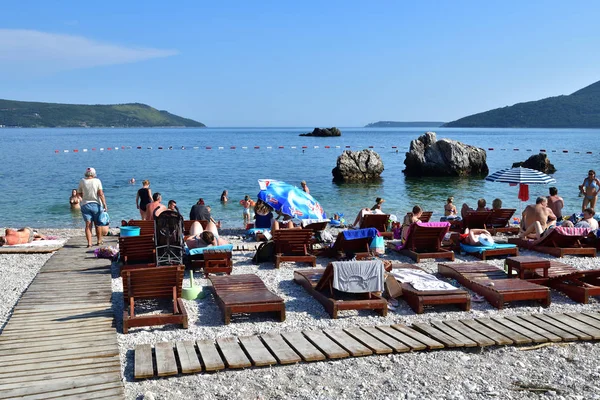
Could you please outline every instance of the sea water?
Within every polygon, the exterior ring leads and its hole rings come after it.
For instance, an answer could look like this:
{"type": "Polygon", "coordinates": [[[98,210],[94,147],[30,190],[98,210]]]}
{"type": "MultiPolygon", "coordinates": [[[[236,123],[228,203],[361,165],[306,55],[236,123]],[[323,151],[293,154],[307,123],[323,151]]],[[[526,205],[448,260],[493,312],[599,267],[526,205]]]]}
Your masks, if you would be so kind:
{"type": "MultiPolygon", "coordinates": [[[[311,192],[328,214],[343,213],[351,223],[361,207],[372,207],[376,197],[385,198],[382,211],[402,216],[416,204],[434,212],[433,220],[439,220],[447,196],[453,196],[458,209],[464,201],[474,206],[478,198],[485,198],[489,205],[496,196],[504,201],[504,207],[522,208],[517,198],[518,188],[474,178],[406,178],[403,173],[405,155],[411,141],[425,132],[426,128],[342,128],[342,136],[332,138],[302,137],[298,134],[313,131],[308,128],[170,128],[100,129],[72,128],[36,129],[0,128],[0,226],[52,228],[78,228],[83,226],[80,211],[70,211],[69,198],[72,189],[76,188],[87,167],[94,167],[103,184],[113,227],[123,219],[140,218],[135,202],[136,193],[144,179],[150,180],[152,192],[161,192],[164,204],[174,198],[186,219],[192,206],[201,196],[212,208],[212,215],[227,227],[242,227],[242,208],[238,202],[247,194],[255,199],[259,189],[257,179],[278,179],[298,185],[306,179],[311,192]],[[347,149],[356,151],[372,147],[381,157],[385,167],[380,183],[335,184],[331,173],[341,152],[347,149]],[[229,203],[219,203],[220,193],[229,190],[229,203]],[[134,177],[136,184],[127,183],[134,177]]],[[[431,128],[439,138],[448,138],[486,149],[490,173],[510,166],[544,149],[557,169],[555,185],[565,200],[565,215],[580,210],[581,198],[577,197],[579,187],[589,169],[600,169],[600,146],[596,144],[600,130],[488,129],[431,128]]],[[[548,194],[548,185],[530,186],[530,198],[548,194]]]]}

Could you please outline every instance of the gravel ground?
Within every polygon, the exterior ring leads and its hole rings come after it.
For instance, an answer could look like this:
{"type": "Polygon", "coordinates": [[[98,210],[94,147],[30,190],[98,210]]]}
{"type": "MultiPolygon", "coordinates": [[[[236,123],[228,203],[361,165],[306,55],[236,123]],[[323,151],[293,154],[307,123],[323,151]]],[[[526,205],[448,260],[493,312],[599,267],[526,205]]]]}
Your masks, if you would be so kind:
{"type": "MultiPolygon", "coordinates": [[[[364,325],[423,322],[434,320],[457,319],[543,312],[600,311],[599,303],[595,299],[588,305],[577,304],[553,290],[551,307],[544,309],[531,302],[514,303],[499,311],[485,302],[473,302],[471,312],[464,312],[452,307],[435,307],[418,316],[401,300],[398,309],[389,312],[387,317],[381,317],[370,311],[345,311],[338,320],[332,320],[319,303],[293,282],[293,271],[304,266],[285,262],[278,271],[270,264],[253,265],[250,260],[254,252],[234,252],[234,274],[256,273],[270,289],[286,300],[286,322],[277,322],[268,316],[234,317],[230,325],[223,325],[221,314],[209,290],[204,300],[184,301],[190,318],[188,330],[172,327],[131,329],[128,335],[118,334],[127,399],[155,398],[160,399],[203,398],[210,399],[262,399],[273,398],[326,399],[349,398],[382,399],[529,399],[600,399],[600,344],[595,342],[563,343],[532,350],[516,346],[406,353],[264,368],[258,368],[133,382],[133,349],[136,344],[166,341],[200,339],[334,327],[341,328],[364,325]]],[[[48,257],[30,255],[0,256],[2,305],[0,309],[0,318],[5,319],[19,296],[48,257]],[[14,272],[25,269],[26,274],[14,272]]],[[[122,286],[117,265],[113,265],[113,303],[119,332],[122,324],[122,286]]],[[[599,268],[600,259],[565,257],[562,261],[582,269],[599,268]]],[[[437,269],[437,262],[425,262],[418,264],[434,274],[437,269]]],[[[239,232],[230,231],[226,237],[235,244],[242,241],[239,232]]],[[[384,258],[406,262],[411,260],[388,251],[384,258]]],[[[208,286],[210,282],[195,274],[196,284],[208,286]]],[[[457,261],[474,261],[472,257],[457,255],[457,261]]],[[[553,258],[524,250],[521,254],[553,258]]],[[[319,266],[324,267],[330,259],[318,259],[319,266]]],[[[57,235],[64,237],[82,232],[75,231],[57,235]]],[[[493,264],[502,266],[503,260],[492,260],[493,264]]],[[[186,277],[184,287],[190,284],[186,277]]]]}

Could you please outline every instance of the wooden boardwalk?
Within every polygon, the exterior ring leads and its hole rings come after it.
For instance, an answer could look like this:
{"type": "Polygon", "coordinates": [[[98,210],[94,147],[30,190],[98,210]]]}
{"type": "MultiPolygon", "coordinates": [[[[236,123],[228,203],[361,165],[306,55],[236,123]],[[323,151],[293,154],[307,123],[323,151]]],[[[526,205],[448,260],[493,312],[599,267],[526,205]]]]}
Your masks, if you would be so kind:
{"type": "Polygon", "coordinates": [[[540,343],[600,340],[600,313],[567,313],[563,314],[538,314],[457,320],[433,321],[429,324],[415,323],[410,327],[400,324],[340,329],[308,330],[300,332],[272,333],[242,337],[233,337],[205,340],[157,343],[154,349],[149,345],[139,345],[135,347],[134,377],[138,379],[223,370],[317,361],[382,354],[450,348],[479,347],[502,345],[536,345],[540,343]]]}
{"type": "Polygon", "coordinates": [[[16,398],[31,399],[124,399],[124,394],[116,332],[113,321],[110,261],[93,257],[93,252],[86,253],[85,238],[71,238],[66,246],[51,257],[38,274],[17,304],[11,317],[0,336],[0,399],[16,398]]]}

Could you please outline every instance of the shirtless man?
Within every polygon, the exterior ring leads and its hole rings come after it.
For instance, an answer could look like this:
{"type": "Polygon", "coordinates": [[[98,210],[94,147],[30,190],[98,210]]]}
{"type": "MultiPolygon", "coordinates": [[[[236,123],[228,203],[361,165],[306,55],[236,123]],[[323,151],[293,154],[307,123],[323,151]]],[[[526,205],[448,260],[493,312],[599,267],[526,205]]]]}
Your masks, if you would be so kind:
{"type": "Polygon", "coordinates": [[[150,221],[154,220],[154,215],[158,216],[163,211],[167,209],[162,203],[161,205],[162,198],[161,193],[157,192],[153,194],[153,202],[149,203],[146,207],[146,220],[150,220],[150,221]],[[156,209],[156,214],[155,212],[156,209]]]}
{"type": "Polygon", "coordinates": [[[35,240],[43,240],[47,237],[36,233],[30,228],[26,227],[18,230],[7,228],[5,231],[5,236],[0,236],[0,246],[5,245],[10,245],[25,244],[30,243],[35,240]]]}
{"type": "Polygon", "coordinates": [[[525,230],[520,232],[519,236],[523,238],[531,238],[538,239],[542,237],[550,227],[556,224],[556,217],[553,212],[548,206],[548,200],[544,197],[537,197],[535,205],[528,205],[522,213],[522,226],[525,230]]]}
{"type": "Polygon", "coordinates": [[[553,212],[559,221],[562,220],[562,209],[564,206],[564,201],[562,197],[558,196],[558,191],[556,187],[550,187],[549,192],[550,196],[547,197],[548,201],[548,206],[553,212]]]}

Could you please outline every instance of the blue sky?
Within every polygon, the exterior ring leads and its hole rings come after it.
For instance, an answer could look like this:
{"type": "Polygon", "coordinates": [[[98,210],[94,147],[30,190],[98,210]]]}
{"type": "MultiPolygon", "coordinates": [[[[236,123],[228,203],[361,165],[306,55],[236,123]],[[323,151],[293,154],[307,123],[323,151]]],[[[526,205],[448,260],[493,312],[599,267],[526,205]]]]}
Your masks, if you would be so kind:
{"type": "Polygon", "coordinates": [[[423,2],[383,1],[304,1],[300,2],[270,1],[209,2],[199,1],[64,1],[23,1],[3,3],[0,24],[0,98],[52,102],[96,104],[140,102],[203,122],[210,126],[359,126],[379,120],[413,121],[428,120],[449,121],[474,113],[525,101],[573,92],[600,79],[600,36],[597,31],[600,2],[590,1],[427,1],[423,2]]]}

